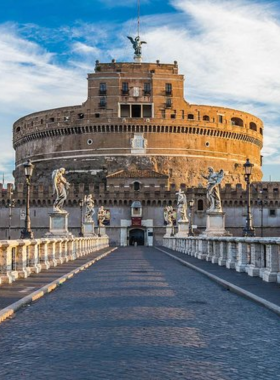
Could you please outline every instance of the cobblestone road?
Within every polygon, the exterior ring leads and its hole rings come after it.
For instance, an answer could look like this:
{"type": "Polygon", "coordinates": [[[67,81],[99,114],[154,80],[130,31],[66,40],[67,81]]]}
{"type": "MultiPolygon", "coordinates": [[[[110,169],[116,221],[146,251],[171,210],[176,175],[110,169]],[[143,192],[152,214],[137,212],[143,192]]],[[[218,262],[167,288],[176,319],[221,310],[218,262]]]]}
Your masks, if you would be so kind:
{"type": "Polygon", "coordinates": [[[16,317],[0,325],[0,380],[21,379],[31,380],[52,379],[65,380],[78,379],[155,380],[159,379],[212,380],[232,379],[241,380],[273,380],[280,379],[279,349],[280,345],[280,318],[269,311],[220,287],[207,279],[152,248],[132,248],[120,249],[77,276],[46,297],[17,313],[16,317]]]}

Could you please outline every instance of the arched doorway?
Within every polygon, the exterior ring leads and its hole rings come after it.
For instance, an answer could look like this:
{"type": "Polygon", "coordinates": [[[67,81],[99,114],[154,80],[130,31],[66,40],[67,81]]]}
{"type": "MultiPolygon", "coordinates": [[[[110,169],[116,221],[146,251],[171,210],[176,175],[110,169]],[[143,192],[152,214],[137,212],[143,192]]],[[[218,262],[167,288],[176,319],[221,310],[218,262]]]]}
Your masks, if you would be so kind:
{"type": "Polygon", "coordinates": [[[133,229],[129,231],[129,245],[135,245],[136,242],[137,244],[138,245],[144,245],[144,230],[138,229],[133,229]]]}

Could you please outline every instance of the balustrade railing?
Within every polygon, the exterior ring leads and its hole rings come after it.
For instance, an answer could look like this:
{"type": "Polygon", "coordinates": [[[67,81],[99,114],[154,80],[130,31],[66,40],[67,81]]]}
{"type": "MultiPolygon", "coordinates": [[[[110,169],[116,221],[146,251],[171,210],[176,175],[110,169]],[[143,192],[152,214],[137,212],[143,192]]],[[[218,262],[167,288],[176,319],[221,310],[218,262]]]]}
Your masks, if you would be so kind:
{"type": "Polygon", "coordinates": [[[280,238],[269,238],[223,237],[189,237],[183,238],[167,237],[163,239],[163,244],[166,248],[183,253],[187,255],[193,256],[201,260],[205,260],[225,267],[229,269],[234,269],[238,272],[245,272],[250,276],[259,276],[263,281],[280,283],[280,238]]]}
{"type": "Polygon", "coordinates": [[[46,238],[30,240],[18,240],[0,241],[0,283],[11,283],[18,278],[26,278],[32,273],[38,273],[43,269],[48,269],[52,266],[56,266],[70,260],[73,260],[109,246],[109,240],[107,236],[102,237],[75,237],[67,239],[61,238],[46,238]]]}

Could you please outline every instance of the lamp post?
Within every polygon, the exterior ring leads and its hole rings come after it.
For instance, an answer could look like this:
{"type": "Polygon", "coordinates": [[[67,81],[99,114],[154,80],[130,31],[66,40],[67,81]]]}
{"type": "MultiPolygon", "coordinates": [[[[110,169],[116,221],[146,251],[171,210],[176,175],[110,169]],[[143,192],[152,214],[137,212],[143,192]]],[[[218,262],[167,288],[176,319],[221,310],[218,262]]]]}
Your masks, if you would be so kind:
{"type": "Polygon", "coordinates": [[[11,191],[9,201],[8,200],[8,205],[7,205],[9,209],[9,217],[8,234],[8,240],[12,239],[11,238],[11,228],[12,212],[12,208],[16,207],[15,206],[15,202],[13,198],[12,200],[12,196],[13,194],[11,191]]]}
{"type": "Polygon", "coordinates": [[[193,219],[192,212],[194,204],[194,200],[192,198],[189,202],[189,210],[190,208],[189,215],[189,236],[194,236],[193,225],[192,227],[193,223],[193,219]]]}
{"type": "Polygon", "coordinates": [[[254,228],[252,224],[252,218],[250,200],[251,200],[250,187],[250,177],[252,173],[252,169],[254,165],[247,159],[245,164],[243,165],[244,169],[244,176],[246,183],[247,206],[246,221],[245,228],[244,226],[243,232],[243,236],[246,237],[253,237],[255,236],[255,232],[254,228]]]}
{"type": "Polygon", "coordinates": [[[261,217],[261,237],[263,237],[263,209],[264,205],[263,198],[263,192],[261,189],[260,192],[259,191],[261,198],[258,199],[258,204],[260,205],[261,217]]]}
{"type": "Polygon", "coordinates": [[[79,200],[80,214],[80,229],[79,236],[82,237],[84,236],[83,231],[83,207],[84,203],[82,199],[79,200]]]}
{"type": "Polygon", "coordinates": [[[31,179],[33,172],[34,166],[31,162],[31,160],[27,160],[27,161],[24,165],[23,164],[25,173],[27,189],[26,196],[26,211],[25,222],[25,226],[22,232],[21,233],[21,239],[33,239],[34,237],[33,231],[31,230],[30,211],[30,191],[31,179]]]}

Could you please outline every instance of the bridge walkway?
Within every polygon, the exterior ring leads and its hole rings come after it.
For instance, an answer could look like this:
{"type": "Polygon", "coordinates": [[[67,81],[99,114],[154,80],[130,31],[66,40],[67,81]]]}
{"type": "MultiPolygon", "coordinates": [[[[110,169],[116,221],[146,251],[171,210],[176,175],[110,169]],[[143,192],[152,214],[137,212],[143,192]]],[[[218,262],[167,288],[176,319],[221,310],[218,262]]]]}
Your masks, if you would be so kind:
{"type": "Polygon", "coordinates": [[[32,380],[50,379],[69,380],[105,379],[110,380],[155,380],[159,379],[206,380],[273,380],[280,379],[279,347],[280,343],[280,319],[277,315],[253,302],[228,291],[199,273],[181,264],[154,248],[137,246],[118,249],[102,260],[77,275],[53,292],[17,313],[14,318],[0,325],[1,344],[0,349],[0,378],[7,380],[18,378],[32,380]]]}

